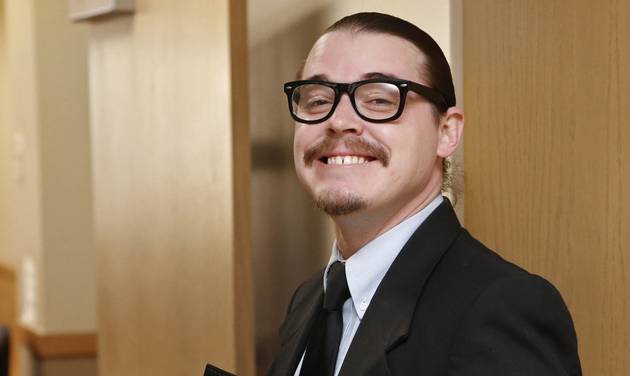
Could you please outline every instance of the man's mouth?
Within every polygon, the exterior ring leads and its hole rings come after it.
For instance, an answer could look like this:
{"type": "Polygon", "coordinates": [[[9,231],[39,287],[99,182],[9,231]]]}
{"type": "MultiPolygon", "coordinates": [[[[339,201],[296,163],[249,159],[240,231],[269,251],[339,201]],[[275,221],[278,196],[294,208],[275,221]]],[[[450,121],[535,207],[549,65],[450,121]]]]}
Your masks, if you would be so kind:
{"type": "Polygon", "coordinates": [[[325,164],[330,165],[358,165],[367,163],[375,160],[375,158],[371,157],[352,155],[347,155],[343,156],[326,156],[319,158],[319,161],[325,164]]]}
{"type": "Polygon", "coordinates": [[[303,158],[306,166],[310,166],[315,160],[326,165],[360,165],[369,163],[374,161],[378,161],[387,168],[390,157],[389,153],[385,147],[376,143],[367,141],[357,137],[350,137],[342,140],[327,138],[308,148],[305,152],[303,158]]]}

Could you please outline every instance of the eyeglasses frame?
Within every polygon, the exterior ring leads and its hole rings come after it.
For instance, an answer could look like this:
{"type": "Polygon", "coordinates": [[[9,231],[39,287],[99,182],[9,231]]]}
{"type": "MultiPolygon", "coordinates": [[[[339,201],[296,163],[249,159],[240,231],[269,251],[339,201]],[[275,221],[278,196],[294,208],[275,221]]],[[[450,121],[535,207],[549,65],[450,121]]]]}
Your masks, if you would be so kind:
{"type": "Polygon", "coordinates": [[[338,83],[319,80],[299,80],[288,82],[284,84],[284,91],[287,97],[290,114],[295,121],[304,124],[316,124],[321,123],[329,119],[333,114],[341,99],[343,93],[348,94],[355,113],[363,120],[373,123],[382,123],[394,121],[400,117],[404,110],[407,95],[408,91],[413,91],[420,95],[436,106],[443,112],[448,108],[447,102],[444,96],[437,90],[428,86],[411,81],[401,79],[389,78],[374,78],[350,83],[338,83]],[[384,83],[393,84],[398,87],[400,95],[400,100],[397,112],[389,118],[381,119],[371,119],[361,114],[357,108],[354,95],[357,88],[370,83],[384,83]],[[293,103],[292,99],[294,91],[299,87],[308,84],[319,84],[333,89],[335,93],[335,98],[332,106],[328,114],[322,118],[317,120],[310,120],[300,119],[293,111],[293,103]]]}

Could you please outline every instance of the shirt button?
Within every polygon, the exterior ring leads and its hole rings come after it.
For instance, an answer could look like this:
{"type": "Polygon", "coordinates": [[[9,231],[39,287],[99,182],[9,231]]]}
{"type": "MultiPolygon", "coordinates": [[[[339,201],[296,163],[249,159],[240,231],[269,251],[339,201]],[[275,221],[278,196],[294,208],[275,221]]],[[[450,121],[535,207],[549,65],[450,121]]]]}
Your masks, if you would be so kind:
{"type": "Polygon", "coordinates": [[[364,297],[361,301],[359,305],[359,308],[363,311],[367,310],[368,304],[367,298],[364,297]]]}

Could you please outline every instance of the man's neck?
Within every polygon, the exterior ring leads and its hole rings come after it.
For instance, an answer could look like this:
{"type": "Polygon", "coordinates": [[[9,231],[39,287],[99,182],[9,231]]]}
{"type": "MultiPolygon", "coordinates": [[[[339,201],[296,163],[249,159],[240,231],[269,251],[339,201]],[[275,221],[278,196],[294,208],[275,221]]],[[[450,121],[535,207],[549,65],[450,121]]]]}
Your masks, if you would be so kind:
{"type": "Polygon", "coordinates": [[[357,213],[342,216],[332,217],[335,223],[336,243],[339,250],[344,259],[347,259],[368,243],[395,226],[417,213],[434,200],[441,190],[441,183],[430,185],[418,196],[394,212],[387,212],[375,210],[369,211],[361,211],[357,213]]]}

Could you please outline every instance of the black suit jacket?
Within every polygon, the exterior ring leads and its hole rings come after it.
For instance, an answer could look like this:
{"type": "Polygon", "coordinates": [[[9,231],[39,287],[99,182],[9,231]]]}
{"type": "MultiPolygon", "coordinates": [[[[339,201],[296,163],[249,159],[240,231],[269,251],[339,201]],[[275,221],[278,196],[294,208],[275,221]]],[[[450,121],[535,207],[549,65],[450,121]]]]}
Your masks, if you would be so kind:
{"type": "MultiPolygon", "coordinates": [[[[340,376],[398,375],[447,376],[512,376],[581,375],[575,331],[568,311],[559,293],[550,283],[506,261],[480,243],[461,227],[449,202],[445,200],[414,233],[393,263],[378,288],[354,337],[340,371],[340,376]]],[[[292,298],[285,321],[280,328],[281,350],[269,372],[269,376],[293,375],[307,343],[309,331],[323,300],[322,274],[318,273],[299,287],[292,298]]]]}

